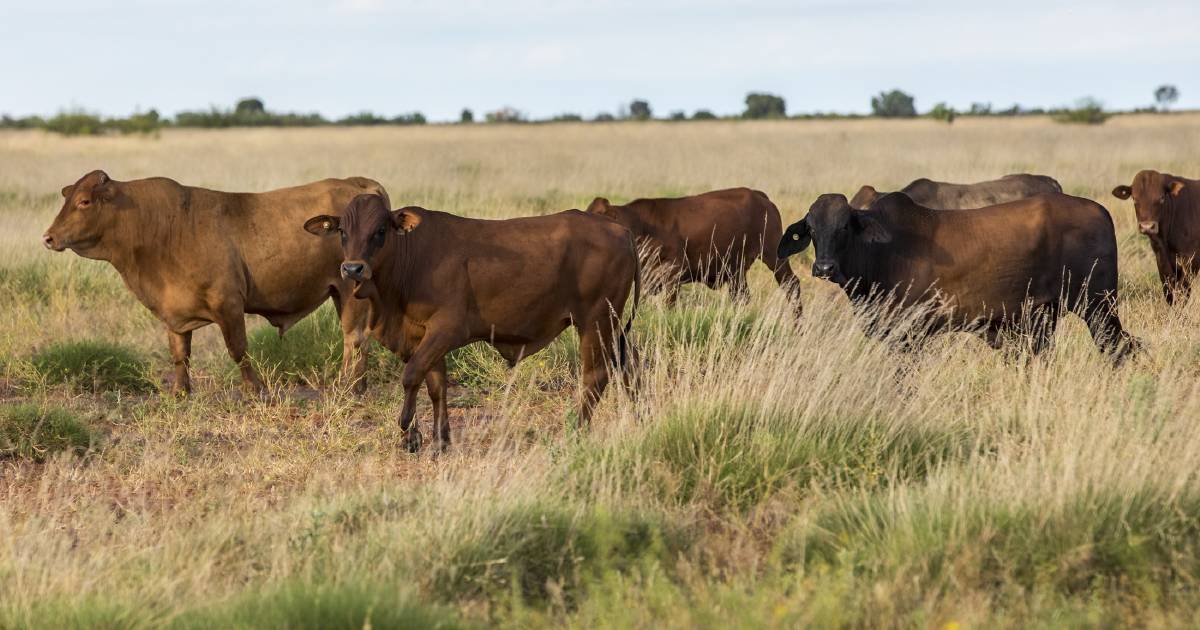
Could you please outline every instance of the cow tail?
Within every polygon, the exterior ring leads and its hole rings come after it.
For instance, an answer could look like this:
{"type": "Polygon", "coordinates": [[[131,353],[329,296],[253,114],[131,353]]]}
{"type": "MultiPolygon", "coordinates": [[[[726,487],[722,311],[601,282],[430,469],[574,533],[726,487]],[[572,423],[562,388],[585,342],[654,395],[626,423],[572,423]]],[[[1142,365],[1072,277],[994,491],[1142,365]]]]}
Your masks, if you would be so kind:
{"type": "Polygon", "coordinates": [[[642,270],[637,248],[631,235],[630,240],[632,247],[635,265],[634,289],[633,302],[630,315],[618,340],[618,347],[619,367],[623,368],[626,367],[628,359],[628,344],[627,337],[631,331],[632,327],[640,301],[642,281],[642,270]]]}

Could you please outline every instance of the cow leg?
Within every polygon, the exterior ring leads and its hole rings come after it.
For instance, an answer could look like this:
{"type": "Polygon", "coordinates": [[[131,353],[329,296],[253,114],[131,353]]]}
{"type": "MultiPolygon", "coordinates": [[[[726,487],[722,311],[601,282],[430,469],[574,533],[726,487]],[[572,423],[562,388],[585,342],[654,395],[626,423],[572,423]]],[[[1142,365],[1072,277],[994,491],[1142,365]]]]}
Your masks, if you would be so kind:
{"type": "Polygon", "coordinates": [[[1115,299],[1105,295],[1091,295],[1086,306],[1085,318],[1094,341],[1100,350],[1111,357],[1115,364],[1119,364],[1129,355],[1139,350],[1140,344],[1134,337],[1125,332],[1116,310],[1115,299]]]}
{"type": "Polygon", "coordinates": [[[340,375],[343,385],[352,389],[355,394],[360,395],[364,394],[367,388],[366,372],[368,361],[368,354],[366,344],[369,339],[367,328],[367,317],[369,313],[369,301],[352,299],[339,309],[340,321],[343,337],[343,358],[340,375]]]}
{"type": "Polygon", "coordinates": [[[425,381],[434,416],[434,436],[438,443],[440,451],[444,452],[449,448],[451,441],[446,389],[447,385],[447,377],[445,360],[444,356],[436,361],[426,376],[425,381]]]}
{"type": "Polygon", "coordinates": [[[776,253],[769,248],[764,248],[761,260],[771,269],[779,287],[784,291],[787,298],[792,305],[798,318],[802,315],[802,304],[800,294],[800,286],[798,278],[796,277],[787,260],[779,260],[776,253]]]}
{"type": "Polygon", "coordinates": [[[265,388],[257,372],[252,365],[247,354],[248,344],[246,334],[244,315],[240,311],[235,315],[228,315],[217,322],[222,332],[227,349],[234,362],[239,366],[244,386],[252,393],[259,394],[263,392],[265,388]]]}
{"type": "Polygon", "coordinates": [[[419,387],[426,379],[428,374],[435,366],[440,365],[443,381],[445,377],[445,364],[444,359],[447,352],[455,346],[456,339],[450,335],[427,329],[426,334],[408,360],[402,372],[401,381],[405,396],[399,422],[400,428],[403,434],[402,445],[412,453],[418,452],[422,444],[422,439],[418,427],[413,424],[419,387]]]}
{"type": "Polygon", "coordinates": [[[750,294],[745,269],[737,269],[732,271],[732,274],[729,280],[728,287],[731,299],[736,303],[741,304],[747,304],[750,300],[750,294]]]}
{"type": "Polygon", "coordinates": [[[610,379],[609,359],[613,348],[613,325],[606,316],[598,321],[577,326],[580,342],[579,348],[580,360],[580,375],[579,428],[590,427],[590,420],[610,379]]]}
{"type": "Polygon", "coordinates": [[[191,393],[191,386],[189,373],[191,349],[192,331],[178,333],[168,330],[169,344],[174,366],[174,382],[171,388],[171,393],[175,395],[186,395],[191,393]]]}

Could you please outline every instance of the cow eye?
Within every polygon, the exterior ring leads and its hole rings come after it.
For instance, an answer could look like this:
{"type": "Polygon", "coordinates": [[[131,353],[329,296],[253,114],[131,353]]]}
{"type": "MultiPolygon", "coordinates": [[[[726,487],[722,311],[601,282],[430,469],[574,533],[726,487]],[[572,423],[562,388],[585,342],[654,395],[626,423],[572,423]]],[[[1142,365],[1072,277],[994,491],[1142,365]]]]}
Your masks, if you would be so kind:
{"type": "Polygon", "coordinates": [[[84,208],[88,207],[92,204],[91,203],[90,199],[83,199],[78,203],[79,207],[84,208]]]}

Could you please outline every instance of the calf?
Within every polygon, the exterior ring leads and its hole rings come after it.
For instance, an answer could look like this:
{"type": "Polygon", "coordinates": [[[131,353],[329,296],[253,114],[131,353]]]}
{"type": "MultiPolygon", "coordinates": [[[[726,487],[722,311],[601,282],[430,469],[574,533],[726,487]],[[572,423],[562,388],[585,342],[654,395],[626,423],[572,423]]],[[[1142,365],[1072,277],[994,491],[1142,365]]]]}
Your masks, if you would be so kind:
{"type": "Polygon", "coordinates": [[[303,227],[315,235],[340,235],[342,251],[341,276],[354,283],[353,296],[369,302],[369,334],[406,361],[401,379],[405,397],[399,420],[405,446],[414,453],[421,447],[421,433],[413,423],[418,389],[425,382],[433,407],[435,436],[443,450],[451,443],[446,402],[446,353],[478,340],[493,345],[511,366],[551,343],[567,326],[574,326],[580,338],[581,384],[579,423],[587,424],[609,380],[609,365],[623,367],[631,351],[627,339],[640,295],[640,273],[635,246],[629,231],[615,223],[574,210],[548,216],[502,220],[476,220],[410,206],[391,212],[384,197],[362,194],[349,204],[342,216],[319,215],[308,220],[303,227]],[[632,287],[634,298],[632,311],[623,331],[618,321],[632,287]]]}
{"type": "Polygon", "coordinates": [[[1119,199],[1133,198],[1140,231],[1148,238],[1155,256],[1165,298],[1168,304],[1185,301],[1190,292],[1191,278],[1200,268],[1200,180],[1191,180],[1150,170],[1143,170],[1136,175],[1131,186],[1117,186],[1111,193],[1119,199]]]}
{"type": "MultiPolygon", "coordinates": [[[[838,284],[852,300],[860,304],[870,299],[881,299],[887,311],[926,306],[920,331],[965,330],[982,333],[993,347],[1000,347],[1002,330],[1028,334],[1035,354],[1051,341],[1063,305],[1085,318],[1097,346],[1118,361],[1138,345],[1122,328],[1117,312],[1117,251],[1112,221],[1107,211],[1096,202],[1060,194],[1049,194],[976,210],[942,212],[920,207],[903,194],[893,192],[875,203],[870,211],[854,210],[843,195],[821,195],[805,218],[789,227],[779,246],[780,258],[799,252],[813,242],[816,255],[812,274],[838,284]]],[[[890,333],[885,322],[868,330],[872,333],[890,333]]]]}
{"type": "Polygon", "coordinates": [[[680,285],[693,282],[703,282],[712,289],[726,283],[734,299],[745,300],[748,296],[745,274],[756,258],[761,258],[793,301],[796,309],[800,310],[798,282],[787,262],[776,259],[774,246],[783,230],[779,211],[764,193],[746,188],[736,188],[680,198],[640,199],[625,205],[613,205],[605,198],[596,198],[588,207],[587,212],[608,217],[627,227],[639,241],[647,242],[656,252],[659,262],[669,270],[669,301],[673,303],[680,285]]]}

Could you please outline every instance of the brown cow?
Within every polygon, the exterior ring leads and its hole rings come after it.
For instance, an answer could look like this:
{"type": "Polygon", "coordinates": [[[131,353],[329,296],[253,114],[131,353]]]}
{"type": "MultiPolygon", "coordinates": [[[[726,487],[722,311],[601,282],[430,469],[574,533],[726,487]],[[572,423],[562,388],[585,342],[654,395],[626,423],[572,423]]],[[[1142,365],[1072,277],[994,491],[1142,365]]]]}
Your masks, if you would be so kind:
{"type": "Polygon", "coordinates": [[[788,263],[777,259],[774,246],[782,232],[780,212],[764,193],[746,188],[735,188],[679,198],[639,199],[624,205],[613,205],[605,198],[595,198],[586,211],[612,218],[626,227],[640,240],[658,251],[658,259],[678,281],[668,285],[668,300],[673,303],[680,285],[692,282],[703,282],[712,289],[726,283],[734,299],[747,299],[746,272],[758,257],[772,270],[779,285],[786,290],[799,311],[798,283],[788,263]]]}
{"type": "Polygon", "coordinates": [[[359,349],[365,338],[365,309],[346,303],[347,283],[337,275],[341,255],[336,243],[316,242],[299,229],[300,222],[314,213],[339,212],[354,197],[365,192],[386,195],[382,185],[367,178],[328,179],[306,185],[261,193],[230,193],[185,186],[165,177],[118,182],[102,171],[92,171],[62,190],[64,205],[42,239],[45,246],[58,252],[69,248],[80,256],[111,262],[135,297],[166,325],[175,369],[174,393],[190,392],[189,367],[192,331],[213,322],[219,326],[232,359],[239,365],[245,386],[261,391],[262,381],[246,357],[247,345],[244,314],[261,314],[282,333],[332,296],[341,317],[345,346],[343,370],[362,391],[366,357],[359,349]]]}
{"type": "MultiPolygon", "coordinates": [[[[1106,209],[1093,201],[1061,194],[1048,194],[981,209],[946,212],[920,207],[904,194],[892,193],[877,201],[870,211],[854,210],[840,193],[820,196],[803,219],[789,227],[778,247],[781,258],[804,250],[811,241],[816,248],[812,274],[838,284],[859,305],[878,298],[904,312],[916,305],[931,308],[918,332],[965,330],[981,333],[994,348],[1002,345],[1002,331],[1024,333],[1030,339],[1033,353],[1050,344],[1063,305],[1085,318],[1097,346],[1118,361],[1137,347],[1137,342],[1124,331],[1117,313],[1117,250],[1112,220],[1106,209]]],[[[886,320],[867,329],[871,334],[890,333],[886,320]]]]}
{"type": "Polygon", "coordinates": [[[629,231],[615,223],[574,210],[548,216],[500,220],[471,219],[415,207],[391,211],[384,197],[364,195],[355,198],[340,217],[320,215],[307,220],[303,228],[316,235],[340,234],[344,261],[341,265],[342,276],[354,282],[354,296],[370,302],[370,334],[406,361],[401,379],[406,399],[399,420],[405,447],[414,452],[421,447],[421,434],[413,423],[418,389],[425,382],[434,410],[434,434],[443,450],[450,442],[446,392],[446,353],[478,340],[492,344],[511,366],[551,343],[567,327],[573,325],[579,335],[582,387],[579,412],[580,424],[587,424],[609,380],[609,360],[621,368],[630,352],[626,338],[636,312],[641,282],[635,245],[629,231]],[[634,292],[633,310],[622,332],[618,320],[631,288],[634,292]]]}
{"type": "MultiPolygon", "coordinates": [[[[918,179],[905,186],[901,191],[922,207],[941,210],[954,210],[980,208],[1023,199],[1039,194],[1064,192],[1058,182],[1048,176],[1024,174],[1011,174],[996,180],[967,184],[937,182],[924,178],[918,179]]],[[[849,203],[854,209],[868,210],[874,202],[885,195],[869,185],[862,187],[849,203]]]]}
{"type": "Polygon", "coordinates": [[[1185,301],[1190,292],[1191,277],[1200,270],[1200,180],[1192,180],[1151,170],[1143,170],[1134,177],[1132,186],[1118,185],[1111,193],[1119,199],[1133,198],[1140,231],[1148,237],[1155,256],[1165,298],[1169,304],[1185,301]]]}

